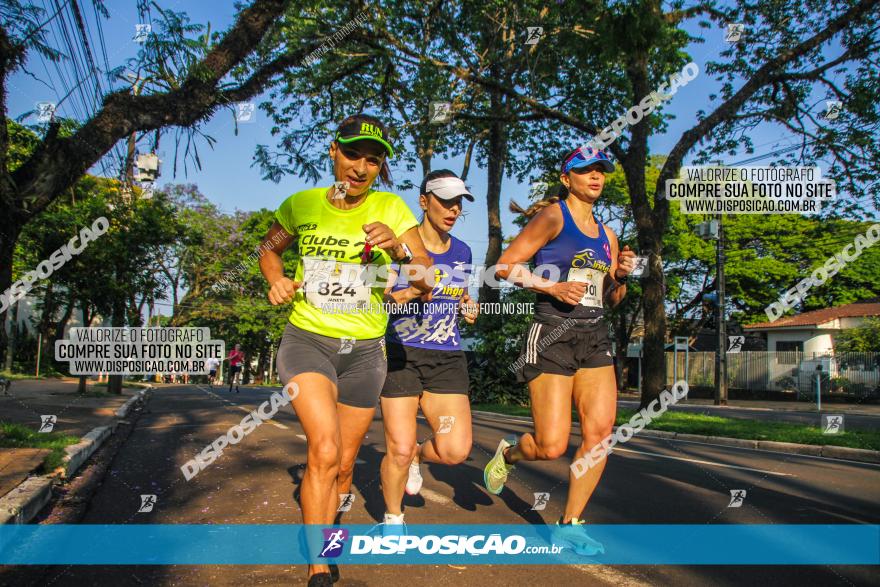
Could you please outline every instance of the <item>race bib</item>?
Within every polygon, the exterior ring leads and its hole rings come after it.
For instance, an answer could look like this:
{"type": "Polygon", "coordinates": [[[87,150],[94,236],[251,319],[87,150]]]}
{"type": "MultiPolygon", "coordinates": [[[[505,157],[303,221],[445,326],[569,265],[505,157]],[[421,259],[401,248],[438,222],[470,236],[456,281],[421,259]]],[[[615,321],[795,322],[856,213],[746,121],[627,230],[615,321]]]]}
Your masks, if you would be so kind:
{"type": "Polygon", "coordinates": [[[579,282],[583,282],[587,284],[586,291],[578,304],[585,306],[601,308],[603,304],[602,296],[604,280],[606,273],[598,270],[587,268],[570,268],[568,276],[568,281],[579,282]]]}
{"type": "Polygon", "coordinates": [[[332,260],[313,257],[303,257],[303,288],[306,301],[316,307],[326,312],[351,311],[368,307],[370,302],[371,288],[363,281],[363,266],[358,264],[343,263],[332,260]]]}

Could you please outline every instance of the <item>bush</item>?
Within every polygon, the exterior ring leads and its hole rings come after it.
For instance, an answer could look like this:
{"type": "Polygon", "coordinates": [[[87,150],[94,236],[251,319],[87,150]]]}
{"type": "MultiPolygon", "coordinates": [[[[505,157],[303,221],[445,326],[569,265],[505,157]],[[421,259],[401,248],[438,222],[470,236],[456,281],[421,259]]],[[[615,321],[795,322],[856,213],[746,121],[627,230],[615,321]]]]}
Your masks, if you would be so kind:
{"type": "MultiPolygon", "coordinates": [[[[471,388],[471,400],[475,403],[526,404],[528,400],[527,385],[516,381],[516,374],[508,368],[516,362],[521,350],[522,342],[532,318],[531,314],[484,314],[479,317],[475,325],[463,328],[463,335],[475,338],[474,346],[475,366],[470,370],[471,388]]],[[[507,293],[502,292],[501,303],[529,303],[534,301],[534,293],[518,289],[507,293]]]]}
{"type": "Polygon", "coordinates": [[[798,386],[797,381],[793,377],[789,376],[785,376],[778,379],[773,382],[774,386],[784,391],[798,391],[798,386]]]}
{"type": "Polygon", "coordinates": [[[832,392],[850,393],[852,388],[852,384],[848,378],[844,377],[836,377],[831,380],[832,388],[832,392]]]}

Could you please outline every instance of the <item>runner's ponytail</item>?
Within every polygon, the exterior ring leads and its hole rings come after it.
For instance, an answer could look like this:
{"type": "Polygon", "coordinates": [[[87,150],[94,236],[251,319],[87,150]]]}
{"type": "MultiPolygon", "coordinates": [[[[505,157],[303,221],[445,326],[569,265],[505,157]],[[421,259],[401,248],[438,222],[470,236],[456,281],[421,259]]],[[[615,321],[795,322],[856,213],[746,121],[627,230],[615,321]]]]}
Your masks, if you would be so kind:
{"type": "Polygon", "coordinates": [[[513,212],[524,216],[527,218],[531,218],[537,214],[540,210],[567,198],[568,194],[568,189],[561,184],[550,189],[551,195],[534,203],[525,210],[514,201],[512,199],[508,208],[513,212]]]}

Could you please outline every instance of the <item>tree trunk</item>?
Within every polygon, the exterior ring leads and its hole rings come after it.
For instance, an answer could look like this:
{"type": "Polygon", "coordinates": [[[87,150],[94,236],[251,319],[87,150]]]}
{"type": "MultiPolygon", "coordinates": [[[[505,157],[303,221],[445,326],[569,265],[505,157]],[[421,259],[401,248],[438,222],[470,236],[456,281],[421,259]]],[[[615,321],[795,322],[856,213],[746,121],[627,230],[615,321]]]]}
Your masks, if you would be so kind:
{"type": "Polygon", "coordinates": [[[424,151],[419,155],[419,158],[422,168],[423,177],[428,174],[431,170],[432,153],[424,151]]]}
{"type": "MultiPolygon", "coordinates": [[[[112,326],[119,327],[125,326],[126,305],[124,300],[117,298],[114,302],[112,316],[112,326]]],[[[109,393],[120,395],[122,394],[122,389],[123,375],[109,375],[107,387],[109,393]]]]}
{"type": "Polygon", "coordinates": [[[258,355],[258,360],[257,375],[255,378],[256,383],[267,383],[267,379],[268,373],[264,378],[264,372],[266,371],[267,355],[268,350],[267,346],[264,345],[260,347],[258,355]]]}
{"type": "MultiPolygon", "coordinates": [[[[643,250],[651,250],[649,257],[649,275],[643,281],[643,296],[645,332],[643,348],[643,383],[641,399],[641,407],[646,406],[660,395],[660,391],[664,388],[666,376],[665,345],[666,339],[665,289],[661,255],[655,252],[659,247],[660,234],[650,234],[645,240],[653,241],[654,246],[643,246],[643,250]]],[[[640,234],[640,244],[643,239],[640,234]]]]}
{"type": "MultiPolygon", "coordinates": [[[[501,254],[503,237],[500,214],[500,196],[503,179],[507,153],[508,133],[508,122],[499,120],[491,122],[487,149],[488,155],[487,209],[488,221],[488,243],[485,262],[488,274],[491,267],[496,264],[501,254]]],[[[485,278],[479,292],[479,303],[499,302],[500,298],[499,288],[488,285],[485,278]]],[[[492,92],[490,99],[492,113],[501,113],[505,108],[500,92],[492,92]]],[[[487,275],[489,279],[494,279],[494,275],[487,275]]]]}
{"type": "MultiPolygon", "coordinates": [[[[82,323],[82,327],[87,327],[90,325],[92,317],[90,311],[88,303],[84,301],[81,303],[82,323]]],[[[87,390],[86,381],[86,376],[82,374],[79,378],[77,393],[81,394],[85,394],[87,390]]]]}
{"type": "Polygon", "coordinates": [[[41,315],[38,327],[38,333],[42,335],[43,344],[41,349],[39,349],[39,361],[45,365],[44,357],[50,353],[46,350],[49,348],[48,342],[51,338],[51,332],[54,322],[54,317],[57,311],[57,297],[53,289],[53,283],[48,281],[45,291],[41,315]]]}
{"type": "Polygon", "coordinates": [[[615,327],[616,351],[616,367],[617,387],[619,391],[626,389],[626,366],[627,348],[629,340],[628,333],[626,326],[626,316],[625,312],[620,312],[615,327]]]}
{"type": "Polygon", "coordinates": [[[16,344],[18,336],[18,311],[19,307],[17,303],[12,310],[12,317],[10,326],[10,330],[7,342],[5,363],[4,368],[7,372],[12,372],[12,366],[16,349],[16,344]]]}
{"type": "MultiPolygon", "coordinates": [[[[10,213],[4,220],[4,227],[0,234],[0,295],[4,295],[12,283],[12,270],[15,244],[20,234],[23,225],[16,222],[10,213]]],[[[10,343],[6,330],[7,314],[11,308],[4,308],[0,314],[0,322],[3,326],[0,330],[0,349],[8,349],[4,362],[8,371],[12,358],[7,354],[10,343]]],[[[0,199],[11,199],[12,195],[0,186],[0,199]]]]}
{"type": "Polygon", "coordinates": [[[52,337],[52,347],[54,350],[54,342],[63,339],[65,327],[70,319],[74,309],[75,301],[72,301],[67,304],[64,312],[58,321],[55,323],[54,330],[52,337]]]}

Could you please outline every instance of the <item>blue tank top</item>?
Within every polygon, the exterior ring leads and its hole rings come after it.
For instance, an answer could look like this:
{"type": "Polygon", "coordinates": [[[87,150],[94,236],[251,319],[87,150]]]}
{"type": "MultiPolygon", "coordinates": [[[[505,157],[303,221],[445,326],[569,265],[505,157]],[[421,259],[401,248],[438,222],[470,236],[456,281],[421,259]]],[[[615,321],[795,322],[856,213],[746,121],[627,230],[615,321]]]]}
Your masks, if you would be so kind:
{"type": "MultiPolygon", "coordinates": [[[[435,284],[431,302],[425,303],[416,300],[404,306],[404,312],[391,314],[386,334],[386,340],[391,343],[433,350],[446,351],[460,350],[459,313],[458,305],[460,300],[468,291],[468,286],[472,264],[472,252],[468,245],[450,234],[451,241],[449,249],[443,253],[428,252],[434,260],[435,284]]],[[[405,278],[399,278],[391,291],[398,291],[409,286],[405,278]]]]}
{"type": "Polygon", "coordinates": [[[536,265],[554,265],[560,269],[560,281],[578,281],[587,283],[587,290],[578,305],[566,304],[547,294],[536,294],[536,314],[546,314],[574,318],[598,318],[604,314],[603,301],[604,279],[611,267],[611,254],[610,245],[603,224],[598,223],[598,236],[594,238],[584,234],[575,222],[565,201],[561,200],[558,204],[563,214],[563,226],[558,236],[538,250],[534,258],[536,265]]]}

